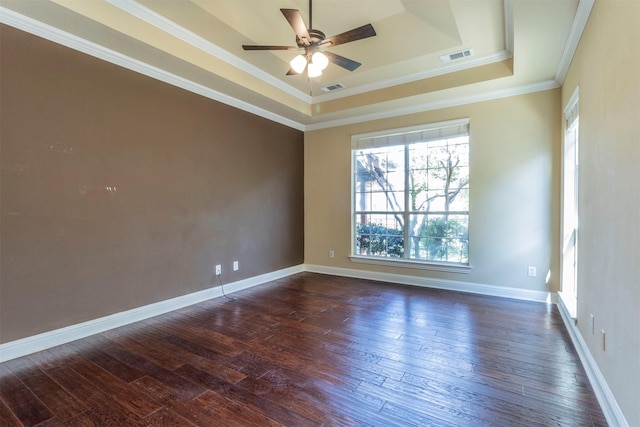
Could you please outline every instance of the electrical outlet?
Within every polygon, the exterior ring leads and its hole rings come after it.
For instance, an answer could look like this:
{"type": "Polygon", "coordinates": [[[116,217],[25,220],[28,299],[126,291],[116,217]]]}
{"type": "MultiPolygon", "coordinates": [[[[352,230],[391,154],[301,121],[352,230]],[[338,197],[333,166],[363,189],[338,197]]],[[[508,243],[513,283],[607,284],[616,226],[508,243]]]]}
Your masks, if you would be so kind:
{"type": "Polygon", "coordinates": [[[536,272],[536,267],[532,266],[528,266],[528,277],[536,277],[537,271],[536,272]]]}
{"type": "Polygon", "coordinates": [[[217,276],[221,275],[222,270],[221,265],[216,265],[215,268],[215,273],[217,276]]]}
{"type": "Polygon", "coordinates": [[[238,271],[239,269],[239,263],[238,261],[234,261],[233,264],[233,271],[238,271]]]}
{"type": "Polygon", "coordinates": [[[329,250],[328,254],[329,258],[334,258],[334,250],[329,250]]]}

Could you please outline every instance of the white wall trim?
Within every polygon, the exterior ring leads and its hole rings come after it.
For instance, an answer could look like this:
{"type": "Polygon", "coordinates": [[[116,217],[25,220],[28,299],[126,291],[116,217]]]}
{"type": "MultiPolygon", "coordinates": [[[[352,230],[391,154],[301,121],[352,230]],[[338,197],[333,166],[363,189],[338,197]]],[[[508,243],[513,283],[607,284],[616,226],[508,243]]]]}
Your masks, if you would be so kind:
{"type": "Polygon", "coordinates": [[[305,264],[305,271],[317,273],[379,281],[400,284],[471,293],[483,295],[503,297],[537,302],[556,303],[557,297],[555,293],[514,288],[506,287],[470,282],[458,281],[389,273],[375,272],[365,270],[331,267],[319,265],[305,264]]]}
{"type": "Polygon", "coordinates": [[[561,298],[559,298],[557,305],[562,318],[588,377],[598,401],[609,425],[623,427],[630,427],[624,415],[599,368],[580,332],[575,322],[561,298]]]}
{"type": "Polygon", "coordinates": [[[513,87],[511,87],[454,98],[450,98],[406,107],[395,108],[389,108],[378,112],[332,120],[325,121],[307,125],[304,127],[304,131],[311,131],[377,120],[442,109],[452,107],[499,99],[555,89],[561,86],[556,80],[549,80],[540,82],[513,87]]]}
{"type": "MultiPolygon", "coordinates": [[[[111,4],[138,18],[207,53],[239,69],[249,73],[276,88],[309,104],[322,102],[346,97],[374,90],[382,89],[427,78],[472,68],[501,61],[512,58],[512,49],[507,48],[513,45],[513,19],[505,19],[505,32],[507,49],[495,53],[424,71],[359,87],[355,89],[349,89],[330,94],[322,95],[313,97],[276,78],[259,68],[221,48],[210,41],[190,31],[150,9],[132,0],[106,0],[111,4]]],[[[511,0],[505,0],[505,8],[509,7],[511,0]]]]}
{"type": "Polygon", "coordinates": [[[384,89],[433,77],[439,76],[458,71],[462,71],[511,59],[513,55],[508,51],[505,50],[478,57],[475,57],[457,62],[398,77],[358,86],[350,89],[345,89],[332,93],[313,96],[313,104],[339,99],[372,91],[384,89]]]}
{"type": "Polygon", "coordinates": [[[504,28],[505,36],[505,49],[512,54],[514,50],[514,25],[513,4],[513,0],[504,0],[503,4],[504,10],[504,14],[505,24],[504,28]]]}
{"type": "Polygon", "coordinates": [[[577,48],[583,32],[586,25],[592,9],[595,3],[595,0],[580,0],[578,6],[562,56],[557,69],[555,79],[561,84],[563,84],[572,60],[577,48]]]}
{"type": "Polygon", "coordinates": [[[222,103],[290,127],[301,131],[305,128],[302,124],[275,113],[230,96],[180,76],[89,41],[8,9],[0,6],[0,22],[45,39],[130,70],[222,103]]]}
{"type": "Polygon", "coordinates": [[[464,264],[447,263],[425,262],[408,259],[386,258],[371,256],[351,255],[349,257],[352,263],[356,263],[394,267],[408,268],[422,270],[438,271],[462,274],[469,274],[472,268],[471,266],[464,264]]]}
{"type": "MultiPolygon", "coordinates": [[[[557,304],[564,323],[578,354],[607,420],[610,425],[625,427],[629,426],[623,414],[580,333],[563,302],[555,293],[496,286],[477,283],[394,274],[307,264],[302,264],[231,283],[224,284],[226,295],[302,272],[309,272],[439,289],[510,298],[537,302],[557,304]]],[[[155,303],[25,338],[0,345],[0,363],[39,351],[169,312],[191,305],[222,296],[222,290],[220,286],[155,303]]]]}
{"type": "MultiPolygon", "coordinates": [[[[0,363],[9,360],[129,324],[218,297],[223,296],[221,287],[218,286],[200,291],[121,312],[73,325],[2,344],[0,344],[0,363]]],[[[541,302],[556,302],[556,296],[552,293],[511,288],[475,283],[378,272],[304,264],[295,266],[230,283],[224,285],[226,295],[305,271],[317,273],[357,278],[463,292],[541,302]]]]}
{"type": "Polygon", "coordinates": [[[311,103],[312,97],[277,78],[265,72],[261,69],[240,58],[199,35],[192,32],[152,10],[133,0],[106,0],[111,4],[136,17],[156,27],[202,51],[258,78],[276,88],[307,103],[311,103]]]}
{"type": "MultiPolygon", "coordinates": [[[[214,298],[223,296],[220,286],[211,288],[121,312],[51,331],[28,337],[0,345],[0,363],[9,360],[109,330],[169,312],[214,298]]],[[[249,278],[223,285],[226,295],[305,271],[303,265],[295,266],[249,278]]]]}
{"type": "MultiPolygon", "coordinates": [[[[117,52],[4,7],[0,6],[0,22],[97,58],[225,104],[301,131],[309,131],[388,118],[486,101],[553,89],[561,86],[559,79],[545,81],[454,98],[450,98],[403,108],[388,108],[376,113],[352,116],[343,119],[329,120],[307,124],[296,121],[228,95],[123,54],[117,52]]],[[[493,55],[489,55],[464,64],[466,66],[475,66],[511,58],[511,52],[506,50],[493,55]]],[[[225,56],[213,44],[203,39],[198,47],[217,57],[225,56]]],[[[160,23],[162,17],[154,15],[154,24],[177,36],[174,32],[160,23]]],[[[119,7],[125,4],[131,4],[131,0],[112,0],[119,7]]],[[[191,44],[195,42],[196,35],[187,35],[183,32],[180,37],[188,39],[192,36],[191,44]]],[[[595,0],[581,0],[580,3],[589,2],[595,0]]],[[[235,62],[231,65],[239,66],[239,62],[235,62]]],[[[511,0],[506,1],[507,6],[511,0]]]]}

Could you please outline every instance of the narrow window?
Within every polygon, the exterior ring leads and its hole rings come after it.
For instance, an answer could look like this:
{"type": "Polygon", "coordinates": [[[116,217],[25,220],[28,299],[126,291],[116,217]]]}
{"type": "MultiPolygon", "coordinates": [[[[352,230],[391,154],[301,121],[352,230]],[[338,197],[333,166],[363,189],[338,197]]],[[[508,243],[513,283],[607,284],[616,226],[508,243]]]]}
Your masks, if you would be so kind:
{"type": "Polygon", "coordinates": [[[562,178],[562,240],[561,289],[559,295],[572,318],[577,317],[577,305],[578,285],[577,276],[578,254],[578,212],[579,144],[579,90],[577,87],[564,111],[565,125],[562,178]]]}

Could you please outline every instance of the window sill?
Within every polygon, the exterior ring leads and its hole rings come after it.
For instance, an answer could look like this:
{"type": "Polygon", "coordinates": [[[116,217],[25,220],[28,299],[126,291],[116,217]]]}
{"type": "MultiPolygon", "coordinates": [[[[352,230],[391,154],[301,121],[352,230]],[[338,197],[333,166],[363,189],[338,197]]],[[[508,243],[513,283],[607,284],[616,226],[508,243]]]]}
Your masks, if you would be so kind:
{"type": "Polygon", "coordinates": [[[427,262],[402,259],[383,258],[375,257],[369,257],[357,255],[350,255],[350,260],[355,263],[360,263],[396,267],[410,268],[454,273],[467,274],[471,271],[472,267],[468,265],[443,263],[427,262]]]}

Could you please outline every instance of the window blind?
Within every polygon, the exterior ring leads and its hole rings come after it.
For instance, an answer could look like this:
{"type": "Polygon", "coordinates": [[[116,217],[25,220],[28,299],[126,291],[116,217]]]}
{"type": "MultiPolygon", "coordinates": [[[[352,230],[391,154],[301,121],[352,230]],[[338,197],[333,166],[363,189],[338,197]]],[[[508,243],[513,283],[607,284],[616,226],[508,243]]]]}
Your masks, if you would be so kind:
{"type": "Polygon", "coordinates": [[[566,129],[571,128],[579,117],[579,93],[577,87],[564,110],[564,114],[566,122],[566,129]]]}
{"type": "Polygon", "coordinates": [[[351,139],[351,145],[353,150],[392,146],[397,145],[405,145],[420,142],[425,142],[451,138],[469,134],[469,119],[460,119],[451,121],[391,130],[357,135],[353,135],[351,139]]]}

